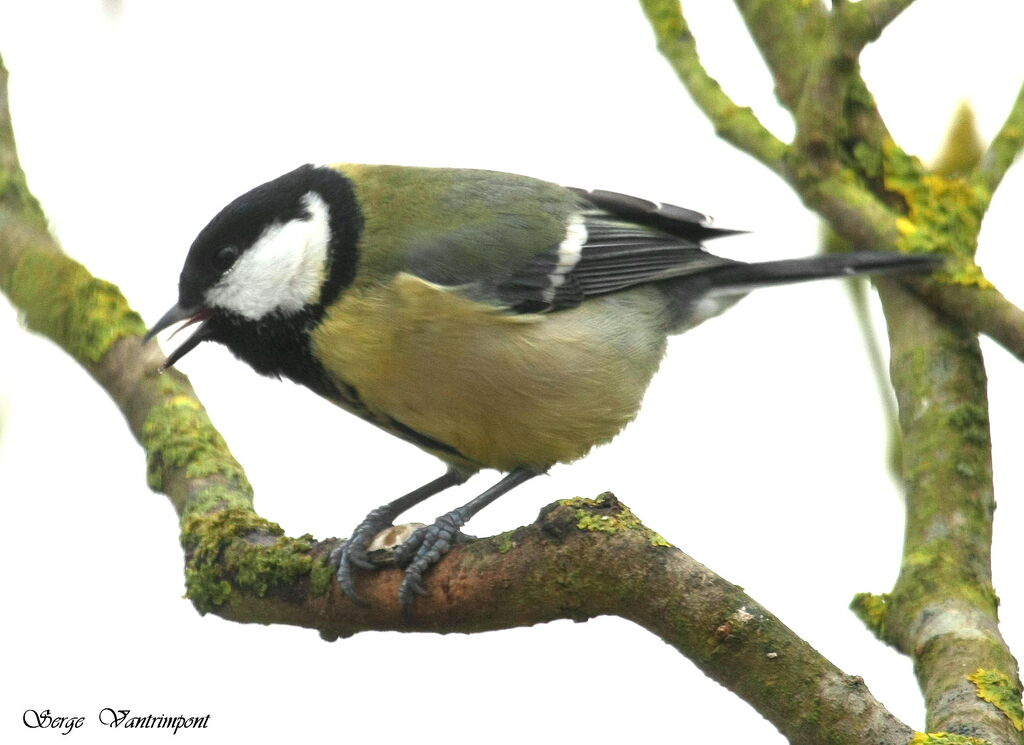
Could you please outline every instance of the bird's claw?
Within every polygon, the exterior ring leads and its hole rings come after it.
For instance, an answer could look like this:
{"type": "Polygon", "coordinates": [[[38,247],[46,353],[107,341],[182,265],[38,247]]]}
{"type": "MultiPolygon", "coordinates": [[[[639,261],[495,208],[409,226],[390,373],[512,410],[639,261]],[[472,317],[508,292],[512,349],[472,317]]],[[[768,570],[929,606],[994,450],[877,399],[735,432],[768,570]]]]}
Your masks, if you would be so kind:
{"type": "Polygon", "coordinates": [[[378,534],[392,526],[393,517],[383,506],[370,512],[356,528],[349,539],[340,544],[332,553],[331,559],[337,562],[337,582],[346,596],[358,605],[367,605],[367,601],[360,596],[355,588],[353,566],[365,570],[372,570],[376,567],[369,559],[369,547],[378,534]]]}
{"type": "Polygon", "coordinates": [[[465,522],[457,509],[440,517],[432,524],[419,529],[395,550],[395,559],[398,564],[405,567],[405,574],[399,592],[399,597],[402,608],[407,611],[416,597],[426,595],[427,591],[423,583],[423,575],[449,551],[458,540],[459,530],[465,522]]]}
{"type": "MultiPolygon", "coordinates": [[[[399,597],[402,608],[407,611],[417,596],[423,596],[427,594],[423,579],[424,574],[446,554],[454,545],[468,539],[459,530],[466,521],[459,510],[455,510],[440,517],[432,524],[418,528],[402,543],[394,549],[393,557],[396,564],[404,568],[405,572],[399,593],[399,597]]],[[[339,544],[331,554],[331,560],[337,563],[337,581],[341,589],[348,598],[359,605],[368,605],[355,589],[354,569],[373,570],[378,566],[369,560],[369,549],[375,538],[382,532],[392,527],[393,514],[385,506],[373,510],[356,528],[349,539],[339,544]]]]}

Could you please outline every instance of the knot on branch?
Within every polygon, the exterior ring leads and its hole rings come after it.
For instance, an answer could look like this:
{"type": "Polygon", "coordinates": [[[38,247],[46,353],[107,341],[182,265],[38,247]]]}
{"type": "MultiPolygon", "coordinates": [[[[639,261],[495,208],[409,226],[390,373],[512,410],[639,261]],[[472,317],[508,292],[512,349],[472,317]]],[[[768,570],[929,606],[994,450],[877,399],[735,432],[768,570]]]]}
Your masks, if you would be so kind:
{"type": "Polygon", "coordinates": [[[609,534],[617,534],[627,531],[635,531],[652,546],[672,547],[670,543],[657,533],[643,525],[637,516],[611,492],[604,492],[595,499],[589,499],[578,497],[559,501],[542,509],[537,521],[543,531],[556,538],[563,537],[573,530],[590,531],[609,534]]]}
{"type": "Polygon", "coordinates": [[[262,598],[271,596],[294,603],[301,602],[308,593],[323,594],[330,578],[322,572],[314,572],[314,543],[311,536],[292,538],[286,536],[280,526],[261,517],[224,488],[212,487],[207,497],[211,500],[224,497],[224,507],[210,512],[191,511],[183,518],[181,539],[186,556],[185,578],[188,597],[201,614],[213,611],[241,597],[262,598]]]}

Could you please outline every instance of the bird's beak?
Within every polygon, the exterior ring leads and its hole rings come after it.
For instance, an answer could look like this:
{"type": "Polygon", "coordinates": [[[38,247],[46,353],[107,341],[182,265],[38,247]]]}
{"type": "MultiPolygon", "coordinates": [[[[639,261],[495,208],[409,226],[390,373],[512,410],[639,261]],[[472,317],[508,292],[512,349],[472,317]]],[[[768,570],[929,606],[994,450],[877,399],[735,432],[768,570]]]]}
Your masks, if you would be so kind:
{"type": "MultiPolygon", "coordinates": [[[[174,306],[161,317],[147,332],[143,339],[144,344],[151,340],[156,334],[181,321],[186,321],[182,328],[197,322],[204,321],[210,317],[210,311],[206,308],[200,306],[192,307],[184,307],[179,303],[174,306]]],[[[207,338],[209,334],[204,331],[204,323],[183,343],[168,355],[161,367],[161,371],[173,366],[186,354],[207,338]]]]}

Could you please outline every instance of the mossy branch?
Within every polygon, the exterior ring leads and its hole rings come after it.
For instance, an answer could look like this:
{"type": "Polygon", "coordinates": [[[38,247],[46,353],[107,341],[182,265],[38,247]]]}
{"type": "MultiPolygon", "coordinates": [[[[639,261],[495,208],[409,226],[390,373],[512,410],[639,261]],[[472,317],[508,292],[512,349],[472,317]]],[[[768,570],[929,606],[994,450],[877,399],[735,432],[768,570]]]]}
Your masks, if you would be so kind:
{"type": "Polygon", "coordinates": [[[37,226],[45,226],[45,218],[38,202],[29,190],[18,158],[8,99],[8,73],[0,57],[0,206],[17,214],[20,222],[27,222],[37,226]]]}
{"type": "Polygon", "coordinates": [[[141,345],[145,324],[114,285],[92,276],[82,265],[65,255],[48,230],[43,213],[29,189],[18,160],[8,106],[5,68],[0,60],[0,183],[8,187],[0,195],[0,289],[18,310],[26,327],[54,341],[93,376],[121,409],[135,438],[147,448],[150,484],[170,497],[179,514],[184,514],[191,502],[212,487],[245,501],[252,495],[241,469],[211,424],[184,376],[174,371],[161,375],[156,371],[163,358],[156,344],[141,345]]]}
{"type": "Polygon", "coordinates": [[[970,329],[986,335],[1024,363],[1024,310],[1012,303],[994,287],[968,287],[953,285],[940,286],[934,283],[911,280],[907,284],[934,308],[950,318],[955,319],[970,329]]]}
{"type": "Polygon", "coordinates": [[[972,180],[982,191],[987,198],[986,206],[1008,170],[1024,149],[1024,83],[1016,98],[1006,119],[989,146],[981,161],[980,166],[974,175],[972,180]]]}
{"type": "Polygon", "coordinates": [[[782,173],[788,147],[764,127],[750,108],[737,105],[723,90],[717,81],[710,76],[701,63],[694,38],[682,13],[678,0],[641,0],[642,7],[654,29],[659,48],[696,103],[714,125],[719,136],[774,170],[782,173]]]}
{"type": "Polygon", "coordinates": [[[878,283],[888,323],[891,350],[891,373],[899,404],[903,446],[903,475],[906,486],[907,514],[902,568],[897,583],[875,615],[872,627],[879,636],[913,658],[927,706],[929,730],[971,732],[993,743],[1019,743],[1022,737],[1012,721],[980,696],[969,674],[979,670],[996,670],[1012,682],[1010,697],[1020,701],[1021,689],[1016,663],[998,629],[997,600],[991,581],[990,557],[994,501],[985,370],[976,336],[945,321],[911,292],[891,282],[878,283]]]}
{"type": "MultiPolygon", "coordinates": [[[[956,319],[968,328],[988,336],[1020,360],[1024,362],[1024,311],[1013,304],[988,282],[940,284],[909,279],[906,283],[934,308],[950,318],[956,319]]],[[[983,168],[987,156],[973,112],[967,104],[961,104],[956,110],[943,147],[931,168],[934,173],[952,183],[962,183],[983,168]]],[[[980,215],[987,207],[992,193],[980,188],[970,188],[969,192],[977,198],[976,209],[980,215]]]]}
{"type": "Polygon", "coordinates": [[[837,2],[833,0],[833,4],[839,17],[839,21],[843,29],[843,35],[853,44],[860,47],[878,39],[886,28],[905,10],[912,4],[915,0],[861,0],[857,2],[837,2]]]}
{"type": "MultiPolygon", "coordinates": [[[[957,142],[958,152],[931,170],[902,150],[892,139],[859,72],[859,52],[911,3],[907,0],[833,1],[831,13],[822,3],[781,0],[735,0],[773,76],[778,99],[794,116],[797,134],[779,169],[777,161],[764,163],[792,186],[804,202],[825,219],[830,230],[853,248],[937,253],[948,257],[945,270],[930,279],[880,284],[892,348],[892,380],[899,401],[908,515],[903,570],[890,596],[860,595],[854,607],[880,636],[914,657],[919,682],[927,697],[929,728],[981,737],[992,743],[1021,743],[1015,719],[984,697],[968,674],[981,669],[1002,675],[1002,699],[1020,707],[1021,688],[1015,661],[998,633],[995,599],[989,571],[993,501],[984,367],[973,331],[987,333],[1024,360],[1024,313],[1003,298],[973,262],[982,218],[998,182],[1024,145],[1024,91],[981,162],[961,168],[962,155],[976,161],[976,142],[957,142]]],[[[652,17],[649,0],[641,0],[664,52],[664,30],[682,10],[676,2],[658,2],[659,17],[652,17]]],[[[939,736],[919,736],[918,742],[940,742],[939,736]]],[[[714,107],[700,106],[714,122],[714,107]]]]}
{"type": "Polygon", "coordinates": [[[828,20],[828,13],[823,2],[815,0],[734,0],[749,32],[775,82],[775,94],[780,103],[791,112],[796,111],[802,96],[807,72],[816,61],[816,50],[828,20]]]}

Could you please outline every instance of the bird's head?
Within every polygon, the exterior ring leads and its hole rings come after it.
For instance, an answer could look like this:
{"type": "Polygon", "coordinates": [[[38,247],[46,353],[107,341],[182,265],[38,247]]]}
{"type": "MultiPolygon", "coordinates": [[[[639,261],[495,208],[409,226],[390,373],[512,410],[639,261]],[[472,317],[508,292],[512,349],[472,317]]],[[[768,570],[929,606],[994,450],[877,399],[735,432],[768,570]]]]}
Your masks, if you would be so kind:
{"type": "Polygon", "coordinates": [[[227,205],[202,229],[192,244],[180,276],[178,301],[147,333],[145,341],[178,322],[199,323],[198,330],[167,357],[164,367],[171,367],[202,341],[211,340],[230,343],[231,329],[286,320],[327,304],[351,278],[355,263],[353,201],[350,182],[334,168],[306,165],[250,190],[227,205]]]}

